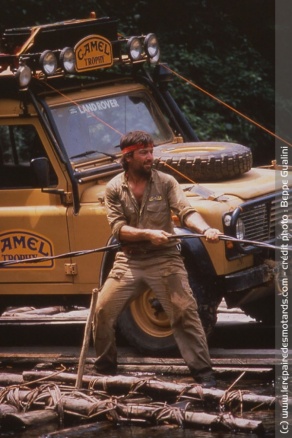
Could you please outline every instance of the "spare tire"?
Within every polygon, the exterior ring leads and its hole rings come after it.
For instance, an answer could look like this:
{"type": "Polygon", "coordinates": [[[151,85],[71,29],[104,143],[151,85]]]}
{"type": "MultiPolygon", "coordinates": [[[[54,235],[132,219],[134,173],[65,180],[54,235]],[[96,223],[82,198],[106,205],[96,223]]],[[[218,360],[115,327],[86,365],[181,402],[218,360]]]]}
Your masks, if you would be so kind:
{"type": "Polygon", "coordinates": [[[247,147],[236,143],[218,142],[199,142],[195,143],[183,143],[162,145],[154,148],[154,168],[173,175],[180,182],[186,183],[188,179],[197,182],[210,182],[226,180],[237,177],[250,170],[252,166],[252,151],[247,147]],[[167,165],[179,171],[171,170],[167,165]]]}

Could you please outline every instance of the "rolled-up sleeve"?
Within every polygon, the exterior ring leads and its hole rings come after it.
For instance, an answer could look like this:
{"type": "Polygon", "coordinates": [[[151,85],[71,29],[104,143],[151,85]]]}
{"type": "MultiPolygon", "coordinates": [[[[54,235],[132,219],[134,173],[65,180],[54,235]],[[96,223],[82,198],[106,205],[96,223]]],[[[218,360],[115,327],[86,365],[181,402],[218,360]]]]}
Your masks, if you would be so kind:
{"type": "Polygon", "coordinates": [[[168,197],[171,209],[176,214],[177,214],[182,224],[184,224],[184,220],[188,214],[196,212],[195,208],[191,206],[181,187],[177,181],[172,176],[169,180],[168,191],[168,197]]]}
{"type": "Polygon", "coordinates": [[[119,240],[119,236],[120,230],[122,226],[128,224],[125,216],[123,210],[119,193],[120,190],[115,183],[111,183],[106,187],[105,198],[105,204],[107,212],[107,216],[108,220],[110,226],[114,237],[119,240]]]}

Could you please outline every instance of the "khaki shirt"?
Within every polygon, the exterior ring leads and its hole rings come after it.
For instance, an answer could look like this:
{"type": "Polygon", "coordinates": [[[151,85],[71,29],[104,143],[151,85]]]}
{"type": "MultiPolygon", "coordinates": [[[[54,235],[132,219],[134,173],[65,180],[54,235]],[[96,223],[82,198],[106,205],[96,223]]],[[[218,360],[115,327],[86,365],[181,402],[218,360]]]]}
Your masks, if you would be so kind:
{"type": "MultiPolygon", "coordinates": [[[[106,186],[106,196],[105,200],[106,204],[108,220],[112,230],[113,235],[119,240],[119,233],[122,226],[127,225],[142,229],[148,229],[163,230],[173,234],[174,226],[172,219],[172,213],[177,214],[182,224],[186,215],[196,211],[189,203],[179,184],[173,176],[156,170],[152,170],[151,177],[147,184],[140,208],[128,184],[125,172],[114,177],[106,186]]],[[[145,243],[146,248],[158,248],[150,243],[145,243]]],[[[162,246],[173,246],[178,243],[174,240],[170,240],[169,245],[162,246]]]]}

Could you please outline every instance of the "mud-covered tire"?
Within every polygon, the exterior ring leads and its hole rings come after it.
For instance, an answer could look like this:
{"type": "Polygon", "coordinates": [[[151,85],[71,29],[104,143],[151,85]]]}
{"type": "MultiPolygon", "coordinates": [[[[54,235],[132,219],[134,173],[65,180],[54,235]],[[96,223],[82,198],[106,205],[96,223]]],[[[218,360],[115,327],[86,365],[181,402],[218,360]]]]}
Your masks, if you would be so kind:
{"type": "Polygon", "coordinates": [[[213,332],[215,326],[217,322],[217,312],[219,305],[222,300],[222,294],[218,291],[220,291],[220,287],[216,285],[216,280],[211,278],[207,281],[202,279],[201,280],[189,273],[189,282],[194,295],[197,301],[198,307],[198,312],[207,338],[210,337],[213,332]]]}
{"type": "Polygon", "coordinates": [[[158,146],[154,148],[154,168],[173,175],[180,182],[186,183],[187,178],[195,182],[207,182],[222,181],[237,177],[249,171],[252,166],[252,151],[247,147],[236,143],[218,142],[199,142],[195,143],[182,143],[158,146]],[[180,172],[181,176],[175,171],[170,169],[168,165],[180,172]]]}

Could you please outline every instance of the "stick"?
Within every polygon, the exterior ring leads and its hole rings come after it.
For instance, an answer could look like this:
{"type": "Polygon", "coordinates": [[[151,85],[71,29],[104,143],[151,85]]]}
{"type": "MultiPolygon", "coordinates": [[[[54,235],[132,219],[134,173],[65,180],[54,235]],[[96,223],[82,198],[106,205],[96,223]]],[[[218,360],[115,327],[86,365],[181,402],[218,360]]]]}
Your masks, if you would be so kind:
{"type": "Polygon", "coordinates": [[[75,387],[79,389],[82,385],[82,380],[84,369],[85,362],[89,344],[91,331],[91,326],[96,306],[96,305],[99,289],[93,289],[92,294],[90,307],[89,312],[86,323],[84,335],[83,343],[80,355],[78,369],[77,377],[75,387]]]}

